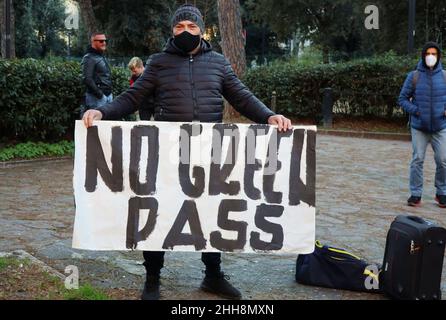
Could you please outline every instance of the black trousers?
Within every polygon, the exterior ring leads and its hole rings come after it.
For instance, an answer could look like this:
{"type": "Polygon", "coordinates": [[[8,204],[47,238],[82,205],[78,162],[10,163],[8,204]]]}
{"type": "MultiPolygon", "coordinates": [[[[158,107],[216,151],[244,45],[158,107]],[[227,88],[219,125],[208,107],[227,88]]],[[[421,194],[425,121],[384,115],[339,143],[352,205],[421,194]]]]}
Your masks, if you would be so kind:
{"type": "MultiPolygon", "coordinates": [[[[147,271],[147,275],[152,275],[159,276],[160,272],[164,265],[164,258],[165,252],[160,252],[144,251],[143,253],[144,261],[145,259],[144,265],[147,271]]],[[[205,264],[206,268],[206,275],[211,276],[220,272],[221,257],[221,253],[202,253],[201,261],[205,264]]]]}

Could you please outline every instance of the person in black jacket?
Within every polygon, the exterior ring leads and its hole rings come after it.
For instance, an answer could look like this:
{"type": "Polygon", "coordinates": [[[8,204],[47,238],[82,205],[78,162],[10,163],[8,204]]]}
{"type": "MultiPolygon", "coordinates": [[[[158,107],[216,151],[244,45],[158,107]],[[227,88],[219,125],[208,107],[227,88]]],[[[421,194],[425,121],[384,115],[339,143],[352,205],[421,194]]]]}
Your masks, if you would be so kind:
{"type": "MultiPolygon", "coordinates": [[[[173,37],[169,39],[163,52],[151,56],[142,75],[133,86],[111,103],[95,110],[89,110],[83,117],[86,127],[92,127],[93,121],[102,119],[113,120],[134,112],[147,96],[153,95],[154,99],[153,110],[155,121],[220,123],[223,119],[223,96],[241,114],[258,123],[264,124],[277,125],[279,131],[286,131],[292,128],[291,121],[281,115],[277,115],[265,106],[260,100],[256,98],[236,76],[229,62],[220,54],[212,50],[211,45],[203,39],[204,25],[202,15],[198,9],[188,3],[178,8],[172,19],[173,37]]],[[[202,253],[202,260],[206,267],[205,277],[201,285],[202,290],[218,294],[226,298],[241,299],[241,293],[228,282],[228,278],[220,269],[221,257],[220,253],[202,253]]],[[[142,299],[159,299],[159,287],[160,271],[163,266],[164,258],[164,252],[144,252],[145,265],[147,272],[147,276],[142,295],[142,299]]]]}
{"type": "Polygon", "coordinates": [[[106,51],[107,41],[105,34],[101,33],[93,33],[91,37],[91,44],[88,48],[86,53],[82,60],[82,76],[83,82],[86,87],[85,102],[87,109],[95,108],[103,106],[113,100],[112,89],[112,83],[111,70],[107,60],[104,56],[104,52],[106,51]]]}

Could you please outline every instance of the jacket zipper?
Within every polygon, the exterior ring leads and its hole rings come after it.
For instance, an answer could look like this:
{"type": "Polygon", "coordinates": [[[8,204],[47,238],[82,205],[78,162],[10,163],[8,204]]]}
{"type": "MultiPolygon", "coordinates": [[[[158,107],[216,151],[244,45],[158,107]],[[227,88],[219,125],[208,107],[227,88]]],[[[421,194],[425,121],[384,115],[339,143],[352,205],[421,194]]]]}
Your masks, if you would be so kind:
{"type": "Polygon", "coordinates": [[[431,115],[430,123],[430,128],[432,133],[433,131],[433,105],[432,101],[433,93],[433,73],[430,69],[429,73],[430,79],[430,91],[431,89],[430,95],[431,99],[430,100],[430,117],[431,115]]]}
{"type": "Polygon", "coordinates": [[[191,85],[193,102],[193,121],[199,121],[198,112],[197,98],[195,84],[193,72],[193,67],[194,59],[193,55],[190,55],[189,62],[190,81],[191,85]]]}

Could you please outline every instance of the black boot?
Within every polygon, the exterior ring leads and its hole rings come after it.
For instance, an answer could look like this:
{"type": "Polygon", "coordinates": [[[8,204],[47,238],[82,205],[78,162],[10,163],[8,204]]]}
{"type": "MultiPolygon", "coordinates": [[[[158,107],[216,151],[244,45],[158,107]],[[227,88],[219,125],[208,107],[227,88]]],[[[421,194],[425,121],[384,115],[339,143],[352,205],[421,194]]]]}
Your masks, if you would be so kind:
{"type": "Polygon", "coordinates": [[[214,273],[210,273],[206,272],[206,276],[202,282],[200,288],[204,291],[215,294],[227,299],[239,300],[242,296],[239,290],[238,290],[227,281],[231,279],[222,272],[214,273]]]}
{"type": "Polygon", "coordinates": [[[144,288],[142,293],[141,300],[159,300],[160,298],[160,277],[158,276],[151,275],[147,275],[145,285],[144,283],[144,288]]]}

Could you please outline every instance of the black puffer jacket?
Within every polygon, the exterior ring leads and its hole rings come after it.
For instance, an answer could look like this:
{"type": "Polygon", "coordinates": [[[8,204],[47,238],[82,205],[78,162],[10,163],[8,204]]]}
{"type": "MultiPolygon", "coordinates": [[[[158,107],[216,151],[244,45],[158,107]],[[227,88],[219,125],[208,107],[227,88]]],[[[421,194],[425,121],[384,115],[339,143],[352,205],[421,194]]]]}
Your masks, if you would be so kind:
{"type": "Polygon", "coordinates": [[[173,39],[169,39],[164,52],[154,55],[150,58],[143,75],[132,87],[108,105],[98,108],[102,112],[104,120],[112,120],[119,119],[128,114],[135,112],[144,99],[153,95],[154,99],[154,116],[156,121],[189,122],[196,121],[218,123],[223,121],[223,96],[241,114],[258,123],[267,123],[269,117],[275,115],[244,86],[235,74],[229,62],[220,54],[213,51],[211,45],[203,39],[200,52],[194,56],[187,55],[174,46],[173,39]]]}
{"type": "Polygon", "coordinates": [[[86,86],[87,92],[94,95],[98,98],[100,98],[104,95],[110,95],[112,92],[112,83],[111,70],[106,59],[105,58],[102,53],[96,50],[91,47],[89,47],[85,56],[83,57],[82,62],[83,82],[86,86]]]}
{"type": "MultiPolygon", "coordinates": [[[[153,116],[154,110],[154,101],[153,96],[151,96],[146,98],[140,106],[139,108],[139,112],[140,120],[145,121],[150,121],[152,116],[153,116]]],[[[136,75],[132,76],[130,80],[131,85],[129,86],[133,86],[139,78],[141,78],[142,74],[140,76],[136,76],[136,75]]]]}

